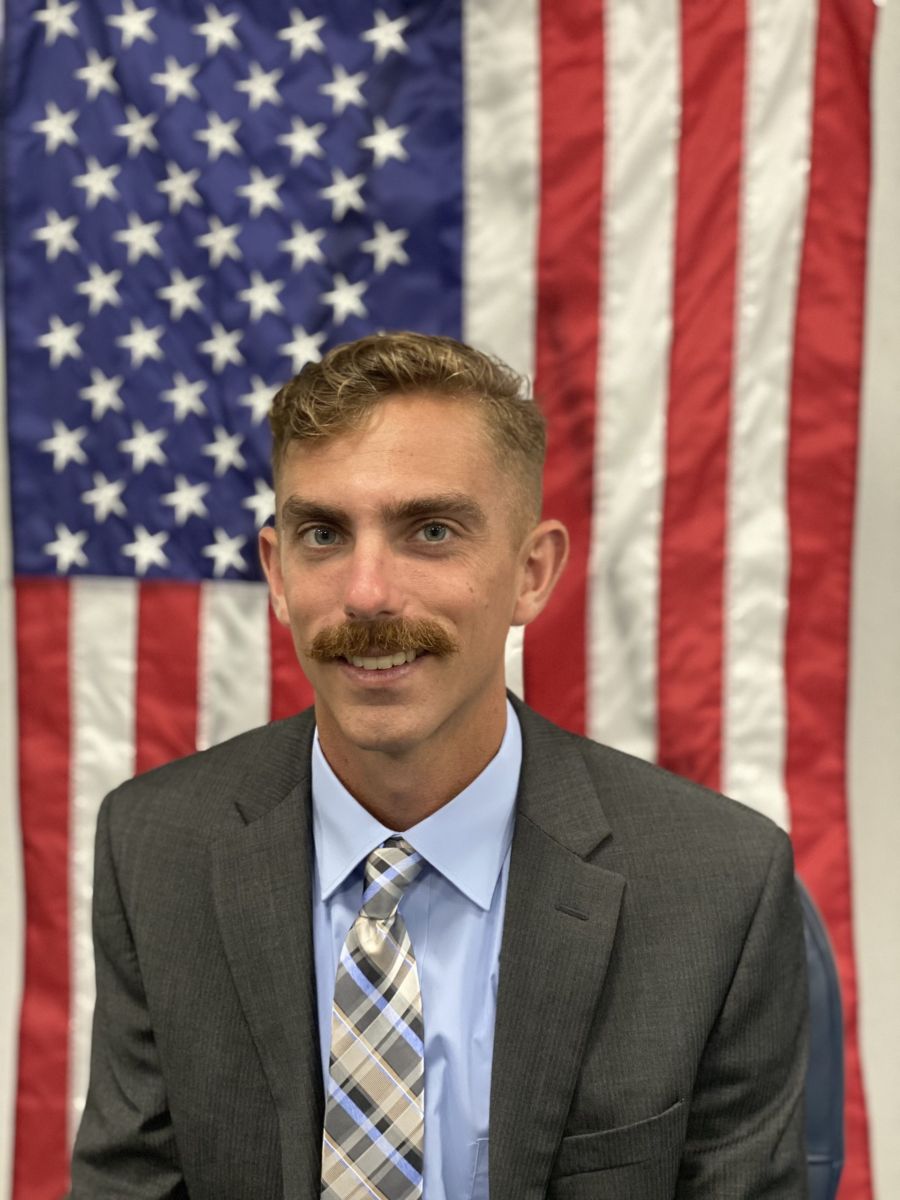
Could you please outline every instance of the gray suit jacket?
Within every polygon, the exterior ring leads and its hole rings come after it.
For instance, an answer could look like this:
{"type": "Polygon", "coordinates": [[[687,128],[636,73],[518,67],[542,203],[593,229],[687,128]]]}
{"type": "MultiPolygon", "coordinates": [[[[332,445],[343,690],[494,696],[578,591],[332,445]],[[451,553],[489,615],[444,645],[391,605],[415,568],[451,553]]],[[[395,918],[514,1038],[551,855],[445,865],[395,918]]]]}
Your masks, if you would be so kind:
{"type": "MultiPolygon", "coordinates": [[[[802,933],[788,839],[764,817],[637,760],[559,730],[517,702],[525,744],[501,953],[490,1111],[490,1200],[787,1200],[806,1196],[803,1130],[807,987],[802,933]]],[[[97,991],[89,1095],[73,1158],[73,1200],[310,1200],[318,1195],[323,1106],[311,929],[310,749],[314,717],[309,711],[139,777],[106,798],[98,822],[94,908],[97,991]]]]}

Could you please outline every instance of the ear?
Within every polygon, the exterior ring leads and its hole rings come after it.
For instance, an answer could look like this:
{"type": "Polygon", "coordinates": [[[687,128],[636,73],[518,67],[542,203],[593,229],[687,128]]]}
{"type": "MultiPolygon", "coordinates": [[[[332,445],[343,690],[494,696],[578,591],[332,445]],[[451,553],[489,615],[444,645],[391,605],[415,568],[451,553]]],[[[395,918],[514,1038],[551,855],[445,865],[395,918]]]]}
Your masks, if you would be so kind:
{"type": "Polygon", "coordinates": [[[564,525],[555,519],[539,523],[528,536],[521,550],[521,581],[511,621],[512,626],[526,626],[537,617],[546,605],[567,561],[569,550],[569,535],[564,525]]]}
{"type": "Polygon", "coordinates": [[[286,628],[290,625],[285,597],[283,577],[281,567],[278,532],[273,526],[264,526],[260,529],[258,544],[261,564],[269,586],[271,604],[277,620],[286,628]]]}

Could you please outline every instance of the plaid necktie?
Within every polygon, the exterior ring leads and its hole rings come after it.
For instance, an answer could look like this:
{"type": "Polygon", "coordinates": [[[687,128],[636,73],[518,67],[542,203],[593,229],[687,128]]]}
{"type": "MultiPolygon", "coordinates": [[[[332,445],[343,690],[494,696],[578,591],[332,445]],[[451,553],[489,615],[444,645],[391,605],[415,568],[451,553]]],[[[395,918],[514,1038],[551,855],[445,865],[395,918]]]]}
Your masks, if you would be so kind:
{"type": "Polygon", "coordinates": [[[325,1112],[321,1195],[329,1200],[420,1200],[422,1193],[424,1121],[424,1032],[419,979],[407,929],[397,910],[403,892],[422,870],[421,856],[402,838],[394,837],[368,855],[362,908],[346,938],[337,972],[333,1005],[330,1068],[325,1112]]]}

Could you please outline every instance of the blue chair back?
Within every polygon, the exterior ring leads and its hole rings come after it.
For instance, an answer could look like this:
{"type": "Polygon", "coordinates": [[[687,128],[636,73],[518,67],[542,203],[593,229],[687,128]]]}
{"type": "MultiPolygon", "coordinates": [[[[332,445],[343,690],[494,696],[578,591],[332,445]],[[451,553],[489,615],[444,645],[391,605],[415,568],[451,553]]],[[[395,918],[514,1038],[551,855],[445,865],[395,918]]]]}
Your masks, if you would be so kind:
{"type": "Polygon", "coordinates": [[[810,1200],[835,1200],[844,1160],[843,1108],[844,1104],[843,1035],[840,988],[834,958],[823,921],[806,889],[798,879],[798,890],[803,915],[810,997],[810,1050],[805,1092],[806,1110],[806,1138],[810,1200]]]}

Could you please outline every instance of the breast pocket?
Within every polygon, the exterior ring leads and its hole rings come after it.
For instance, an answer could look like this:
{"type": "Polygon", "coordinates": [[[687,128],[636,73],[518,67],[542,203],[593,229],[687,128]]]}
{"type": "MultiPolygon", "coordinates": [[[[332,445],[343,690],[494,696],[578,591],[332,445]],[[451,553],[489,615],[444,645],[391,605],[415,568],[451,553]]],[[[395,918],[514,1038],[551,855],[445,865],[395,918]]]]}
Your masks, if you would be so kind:
{"type": "Polygon", "coordinates": [[[683,1100],[676,1103],[662,1113],[637,1123],[606,1130],[563,1137],[552,1174],[553,1181],[592,1172],[599,1172],[634,1166],[654,1160],[674,1159],[677,1165],[684,1139],[687,1117],[687,1106],[683,1100]]]}

